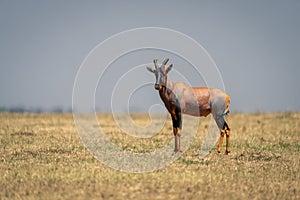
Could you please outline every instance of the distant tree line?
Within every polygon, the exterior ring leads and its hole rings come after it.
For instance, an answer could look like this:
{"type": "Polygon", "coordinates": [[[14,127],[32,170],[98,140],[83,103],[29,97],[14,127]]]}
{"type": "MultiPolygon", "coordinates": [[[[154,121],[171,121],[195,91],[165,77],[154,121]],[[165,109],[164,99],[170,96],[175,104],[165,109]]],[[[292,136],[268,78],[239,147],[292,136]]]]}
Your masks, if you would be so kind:
{"type": "Polygon", "coordinates": [[[12,106],[8,107],[0,106],[0,112],[4,112],[19,113],[70,113],[72,112],[72,108],[64,108],[61,106],[56,106],[49,109],[42,108],[38,107],[34,108],[35,107],[28,107],[30,108],[23,106],[12,106]]]}

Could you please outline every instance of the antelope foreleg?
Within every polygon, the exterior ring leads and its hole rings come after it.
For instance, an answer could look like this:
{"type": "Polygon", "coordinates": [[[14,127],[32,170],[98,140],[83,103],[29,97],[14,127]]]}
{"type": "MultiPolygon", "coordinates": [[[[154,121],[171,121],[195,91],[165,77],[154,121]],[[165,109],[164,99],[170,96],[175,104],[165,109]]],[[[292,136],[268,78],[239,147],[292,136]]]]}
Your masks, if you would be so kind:
{"type": "Polygon", "coordinates": [[[182,152],[181,149],[181,137],[182,121],[180,107],[176,112],[177,118],[176,116],[177,120],[177,129],[178,145],[178,151],[181,152],[182,152]]]}
{"type": "Polygon", "coordinates": [[[178,152],[182,152],[181,147],[181,129],[179,128],[177,128],[177,132],[178,142],[178,152]]]}
{"type": "Polygon", "coordinates": [[[177,130],[177,128],[175,127],[173,127],[174,138],[175,142],[175,147],[174,152],[177,152],[178,150],[178,145],[179,147],[178,143],[177,130]]]}
{"type": "Polygon", "coordinates": [[[217,153],[220,153],[221,151],[221,149],[224,137],[225,133],[225,130],[221,130],[220,138],[219,141],[217,149],[217,153]]]}
{"type": "Polygon", "coordinates": [[[175,148],[174,152],[175,154],[179,152],[181,152],[181,143],[180,139],[182,126],[182,121],[181,110],[180,105],[178,99],[175,99],[176,105],[176,106],[171,114],[173,126],[173,131],[175,139],[175,148]]]}

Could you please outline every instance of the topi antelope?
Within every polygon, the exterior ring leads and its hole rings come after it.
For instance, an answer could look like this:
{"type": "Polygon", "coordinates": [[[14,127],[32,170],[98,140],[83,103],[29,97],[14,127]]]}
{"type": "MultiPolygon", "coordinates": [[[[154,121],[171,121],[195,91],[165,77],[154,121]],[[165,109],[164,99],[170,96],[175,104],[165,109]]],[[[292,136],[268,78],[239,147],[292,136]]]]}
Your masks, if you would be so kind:
{"type": "Polygon", "coordinates": [[[147,65],[147,70],[155,74],[156,80],[154,87],[158,90],[160,96],[172,118],[173,130],[175,141],[175,145],[174,154],[181,152],[181,144],[180,139],[182,127],[182,114],[186,114],[194,116],[208,116],[211,112],[215,120],[220,131],[220,137],[217,149],[217,152],[220,153],[224,137],[226,134],[226,149],[225,154],[230,154],[230,129],[228,125],[225,120],[225,116],[229,113],[230,97],[225,93],[218,89],[213,88],[201,87],[189,87],[186,83],[182,82],[172,82],[169,78],[167,74],[172,68],[172,64],[166,68],[165,66],[169,60],[167,57],[162,63],[163,64],[159,67],[157,59],[154,59],[155,70],[147,65]]]}

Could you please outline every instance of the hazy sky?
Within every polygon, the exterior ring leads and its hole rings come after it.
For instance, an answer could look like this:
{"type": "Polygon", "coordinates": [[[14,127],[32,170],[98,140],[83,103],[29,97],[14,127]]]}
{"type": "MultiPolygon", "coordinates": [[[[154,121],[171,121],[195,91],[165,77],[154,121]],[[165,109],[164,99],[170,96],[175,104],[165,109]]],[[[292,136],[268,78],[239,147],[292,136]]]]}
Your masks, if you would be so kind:
{"type": "MultiPolygon", "coordinates": [[[[72,103],[72,91],[76,73],[84,59],[93,48],[110,36],[129,29],[144,27],[162,27],[176,30],[193,38],[206,49],[217,65],[223,78],[226,90],[232,99],[231,110],[247,112],[264,111],[288,111],[295,110],[300,111],[300,17],[300,1],[284,1],[190,1],[28,1],[0,1],[0,106],[16,106],[51,108],[56,106],[71,107],[72,103]]],[[[158,95],[151,86],[143,88],[142,95],[135,94],[136,101],[130,106],[144,106],[140,103],[144,98],[148,108],[150,102],[159,103],[158,95]]],[[[142,56],[150,63],[154,57],[162,58],[162,55],[157,55],[152,52],[142,54],[130,55],[132,60],[142,56]]],[[[109,110],[110,104],[108,99],[101,103],[101,97],[97,99],[99,109],[109,110]]],[[[108,77],[102,84],[115,85],[108,77]]],[[[154,81],[154,77],[145,70],[145,76],[154,81]]],[[[202,82],[196,83],[191,80],[191,84],[202,84],[202,82]]],[[[170,76],[176,76],[175,70],[170,76]]],[[[190,73],[187,78],[192,80],[190,73]]],[[[123,99],[119,99],[121,105],[123,99]]],[[[175,69],[180,70],[179,66],[175,69]]]]}

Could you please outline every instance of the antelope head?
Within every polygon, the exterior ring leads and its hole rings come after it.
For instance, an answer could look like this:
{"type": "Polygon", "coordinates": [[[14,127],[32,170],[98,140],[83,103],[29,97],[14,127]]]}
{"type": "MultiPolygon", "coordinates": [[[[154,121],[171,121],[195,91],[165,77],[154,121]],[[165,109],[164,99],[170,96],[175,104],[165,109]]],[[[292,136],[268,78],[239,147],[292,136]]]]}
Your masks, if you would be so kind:
{"type": "Polygon", "coordinates": [[[155,68],[153,69],[152,67],[146,66],[147,70],[155,74],[156,80],[154,87],[155,89],[160,91],[161,89],[162,91],[163,87],[167,87],[167,75],[170,70],[171,70],[173,65],[171,64],[166,68],[165,66],[169,60],[167,57],[162,63],[160,67],[158,64],[158,60],[156,59],[154,59],[154,64],[155,68]]]}

